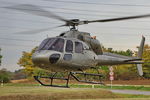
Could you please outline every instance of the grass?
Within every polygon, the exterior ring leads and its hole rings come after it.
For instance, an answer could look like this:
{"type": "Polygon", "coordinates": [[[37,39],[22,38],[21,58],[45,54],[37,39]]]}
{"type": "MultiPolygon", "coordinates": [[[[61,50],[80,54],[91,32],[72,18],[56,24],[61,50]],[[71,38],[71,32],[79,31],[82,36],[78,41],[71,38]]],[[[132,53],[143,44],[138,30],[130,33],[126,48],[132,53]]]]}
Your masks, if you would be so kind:
{"type": "MultiPolygon", "coordinates": [[[[129,86],[113,86],[112,89],[116,89],[127,90],[135,90],[146,91],[150,91],[150,87],[146,86],[147,87],[143,86],[136,86],[132,85],[134,86],[131,85],[129,86]]],[[[13,84],[15,83],[9,83],[4,85],[5,86],[13,86],[17,87],[18,86],[41,86],[38,84],[32,84],[18,83],[13,84]]],[[[72,88],[92,88],[92,85],[78,84],[70,84],[69,86],[72,88]]],[[[96,85],[94,85],[94,88],[108,89],[112,88],[110,86],[96,85]]]]}
{"type": "MultiPolygon", "coordinates": [[[[150,91],[150,87],[140,86],[112,86],[112,89],[116,89],[127,90],[135,90],[146,91],[150,91]]],[[[78,88],[92,88],[92,85],[76,85],[72,84],[74,85],[70,85],[71,87],[78,88]]],[[[100,85],[102,86],[98,85],[94,85],[94,88],[98,88],[107,89],[111,89],[111,87],[110,86],[106,86],[100,85]]]]}
{"type": "Polygon", "coordinates": [[[56,88],[33,86],[24,86],[26,87],[20,86],[16,86],[18,87],[12,86],[5,86],[0,88],[0,100],[53,100],[70,99],[86,99],[103,98],[117,98],[121,97],[109,91],[100,89],[90,89],[70,88],[56,88]]]}
{"type": "MultiPolygon", "coordinates": [[[[100,87],[96,85],[94,89],[90,87],[92,86],[90,85],[71,85],[71,88],[56,88],[40,86],[37,84],[14,84],[10,83],[12,84],[6,84],[2,87],[0,87],[0,100],[60,100],[65,99],[63,100],[70,99],[68,100],[75,99],[90,99],[99,100],[103,99],[108,100],[130,100],[130,98],[133,100],[137,100],[143,98],[143,100],[150,100],[150,96],[140,95],[121,94],[112,93],[106,89],[111,87],[104,87],[104,89],[102,85],[100,89],[100,87]],[[126,98],[128,99],[125,99],[126,98]]],[[[135,87],[129,88],[134,89],[140,89],[136,87],[135,87]]],[[[117,87],[116,87],[117,89],[119,88],[117,87]]],[[[122,88],[124,87],[119,87],[122,88]]],[[[125,90],[125,87],[124,88],[125,90]]]]}

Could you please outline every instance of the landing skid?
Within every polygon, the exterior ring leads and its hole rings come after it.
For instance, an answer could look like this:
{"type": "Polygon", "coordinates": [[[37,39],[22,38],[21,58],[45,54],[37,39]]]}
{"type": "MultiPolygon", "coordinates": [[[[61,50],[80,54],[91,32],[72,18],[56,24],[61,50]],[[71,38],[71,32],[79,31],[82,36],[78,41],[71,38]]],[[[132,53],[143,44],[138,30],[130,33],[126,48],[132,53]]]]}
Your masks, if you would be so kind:
{"type": "Polygon", "coordinates": [[[57,77],[56,76],[57,72],[55,73],[51,76],[34,76],[34,79],[42,85],[45,86],[56,87],[60,87],[69,88],[68,83],[69,83],[70,73],[69,73],[67,78],[57,77]],[[54,85],[53,82],[55,80],[57,80],[55,79],[62,80],[66,81],[66,85],[62,86],[64,85],[54,85]],[[46,84],[41,81],[40,79],[49,79],[50,80],[50,84],[46,84]]]}
{"type": "Polygon", "coordinates": [[[71,76],[76,80],[79,82],[87,83],[94,84],[100,84],[104,85],[104,82],[103,84],[101,77],[102,79],[103,75],[98,73],[98,74],[87,73],[81,72],[70,72],[67,77],[68,78],[60,77],[56,77],[57,72],[56,74],[55,72],[52,76],[34,76],[34,79],[42,85],[44,86],[57,87],[69,88],[68,84],[70,79],[70,75],[71,76]],[[66,84],[64,85],[54,85],[53,82],[55,80],[57,80],[55,79],[62,80],[66,81],[66,84]],[[41,81],[40,79],[43,79],[41,78],[45,79],[49,79],[50,80],[50,84],[46,84],[41,81]],[[98,82],[96,81],[89,80],[88,77],[98,77],[98,82]],[[77,76],[79,75],[83,75],[84,77],[84,79],[81,79],[77,76]]]}

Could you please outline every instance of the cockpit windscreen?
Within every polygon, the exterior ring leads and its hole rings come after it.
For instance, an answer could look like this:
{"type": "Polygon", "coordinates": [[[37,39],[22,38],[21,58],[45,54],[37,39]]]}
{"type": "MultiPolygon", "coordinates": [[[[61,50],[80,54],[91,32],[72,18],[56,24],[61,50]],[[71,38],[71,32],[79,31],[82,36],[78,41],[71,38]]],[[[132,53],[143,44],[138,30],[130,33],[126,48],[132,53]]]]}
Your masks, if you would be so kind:
{"type": "Polygon", "coordinates": [[[64,44],[64,39],[60,38],[47,38],[49,39],[45,39],[40,45],[38,49],[39,50],[52,50],[56,51],[63,52],[64,44]]]}

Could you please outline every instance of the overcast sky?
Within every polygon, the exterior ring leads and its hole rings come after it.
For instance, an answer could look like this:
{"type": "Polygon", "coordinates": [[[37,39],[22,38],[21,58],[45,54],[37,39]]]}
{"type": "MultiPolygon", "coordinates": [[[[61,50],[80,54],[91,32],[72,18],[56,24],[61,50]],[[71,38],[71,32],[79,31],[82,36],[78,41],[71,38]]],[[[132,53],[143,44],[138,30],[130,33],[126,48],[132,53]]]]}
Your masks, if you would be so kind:
{"type": "MultiPolygon", "coordinates": [[[[30,14],[18,11],[2,8],[4,7],[16,5],[21,4],[31,4],[40,6],[44,9],[53,12],[58,15],[69,19],[78,18],[82,20],[89,20],[100,19],[120,17],[134,15],[146,14],[150,14],[150,0],[0,0],[0,47],[2,48],[2,52],[3,57],[2,64],[1,68],[6,68],[11,71],[21,68],[17,64],[17,62],[22,55],[22,51],[31,51],[31,49],[40,44],[40,42],[48,36],[50,37],[58,35],[62,32],[68,30],[68,27],[59,28],[53,29],[48,30],[50,31],[45,31],[38,34],[18,34],[16,33],[29,30],[40,29],[44,28],[53,27],[63,24],[63,22],[48,18],[37,16],[30,14]]],[[[146,38],[146,43],[150,45],[150,18],[144,18],[140,19],[124,21],[102,23],[94,23],[80,26],[78,30],[91,33],[92,37],[96,35],[98,40],[106,47],[111,47],[117,50],[128,50],[126,49],[136,50],[136,46],[140,44],[141,37],[143,34],[146,38]]]]}

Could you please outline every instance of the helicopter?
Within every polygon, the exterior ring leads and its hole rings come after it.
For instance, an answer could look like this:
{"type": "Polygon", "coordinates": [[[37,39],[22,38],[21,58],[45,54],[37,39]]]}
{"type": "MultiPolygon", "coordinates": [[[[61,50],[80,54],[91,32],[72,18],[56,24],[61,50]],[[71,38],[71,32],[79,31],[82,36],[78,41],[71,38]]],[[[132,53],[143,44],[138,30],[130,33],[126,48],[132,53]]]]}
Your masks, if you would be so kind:
{"type": "Polygon", "coordinates": [[[17,5],[9,7],[5,7],[5,8],[10,9],[21,11],[32,14],[40,16],[42,16],[59,20],[65,22],[64,26],[63,24],[57,27],[63,27],[67,26],[70,27],[70,30],[62,33],[58,36],[54,37],[51,37],[44,39],[35,52],[32,56],[32,60],[35,65],[43,69],[49,70],[55,72],[55,73],[50,76],[34,76],[35,80],[37,80],[40,84],[45,86],[60,87],[69,87],[68,85],[70,77],[70,76],[74,77],[77,81],[81,82],[97,84],[103,84],[100,79],[100,82],[90,81],[86,79],[86,76],[93,76],[102,77],[102,76],[98,71],[98,74],[88,73],[83,72],[84,70],[92,68],[97,68],[97,66],[110,65],[131,64],[137,64],[137,69],[140,76],[143,76],[142,65],[144,63],[142,60],[142,55],[145,41],[145,37],[143,35],[142,38],[141,43],[139,47],[137,57],[131,57],[105,52],[103,52],[101,43],[95,38],[97,37],[92,37],[89,32],[82,32],[78,31],[77,26],[86,24],[100,22],[98,23],[111,22],[126,20],[142,18],[150,17],[150,14],[134,16],[131,16],[116,18],[107,19],[95,20],[90,21],[86,20],[81,21],[78,19],[66,19],[57,15],[56,15],[49,11],[47,11],[39,7],[39,6],[27,4],[20,4],[22,5],[17,5]],[[65,86],[53,85],[53,80],[55,79],[66,80],[66,84],[65,86]],[[67,71],[68,73],[68,78],[56,77],[57,72],[65,72],[67,71]],[[41,78],[46,78],[51,80],[51,84],[45,84],[39,79],[41,78]],[[81,80],[75,75],[80,74],[85,76],[85,80],[81,80]]]}

